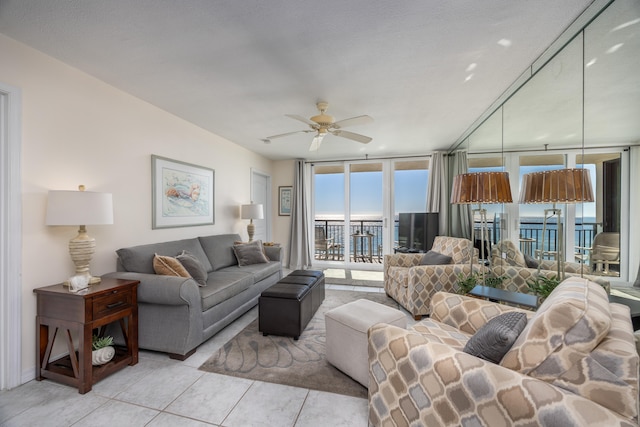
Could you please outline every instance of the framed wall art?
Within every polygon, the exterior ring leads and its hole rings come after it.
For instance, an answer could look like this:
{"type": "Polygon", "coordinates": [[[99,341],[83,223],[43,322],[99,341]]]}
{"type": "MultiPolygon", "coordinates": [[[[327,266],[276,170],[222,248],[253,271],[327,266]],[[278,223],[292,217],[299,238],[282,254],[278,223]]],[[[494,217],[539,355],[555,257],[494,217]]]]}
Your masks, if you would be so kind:
{"type": "Polygon", "coordinates": [[[212,169],[158,156],[152,155],[152,229],[207,225],[214,224],[215,218],[214,190],[215,186],[215,171],[212,169]]]}
{"type": "Polygon", "coordinates": [[[292,209],[292,186],[279,186],[279,216],[290,216],[292,209]]]}

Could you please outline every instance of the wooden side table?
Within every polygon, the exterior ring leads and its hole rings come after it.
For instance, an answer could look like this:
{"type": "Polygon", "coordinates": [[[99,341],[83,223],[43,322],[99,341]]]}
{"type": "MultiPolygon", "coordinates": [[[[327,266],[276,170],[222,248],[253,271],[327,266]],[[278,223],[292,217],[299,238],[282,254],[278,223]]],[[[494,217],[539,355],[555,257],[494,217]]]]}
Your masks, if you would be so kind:
{"type": "Polygon", "coordinates": [[[103,279],[101,283],[90,287],[77,293],[70,293],[69,288],[60,284],[34,289],[37,296],[36,338],[37,352],[36,377],[38,381],[47,378],[79,388],[81,394],[87,393],[96,382],[128,365],[135,365],[138,361],[138,327],[137,286],[140,282],[133,280],[103,279]],[[104,326],[114,322],[119,322],[125,341],[125,346],[115,346],[116,353],[111,361],[101,366],[92,366],[92,336],[95,329],[101,331],[104,326]],[[66,340],[69,355],[56,360],[50,360],[53,345],[57,336],[66,340]],[[71,333],[76,332],[78,339],[78,345],[76,350],[71,333]]]}

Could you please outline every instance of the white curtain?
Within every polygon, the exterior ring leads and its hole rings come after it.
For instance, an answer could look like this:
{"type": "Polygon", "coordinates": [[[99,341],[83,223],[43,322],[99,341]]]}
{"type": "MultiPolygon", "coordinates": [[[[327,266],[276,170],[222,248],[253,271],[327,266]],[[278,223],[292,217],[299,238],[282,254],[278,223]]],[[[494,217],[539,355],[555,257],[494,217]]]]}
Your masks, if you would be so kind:
{"type": "MultiPolygon", "coordinates": [[[[472,218],[470,205],[462,204],[464,205],[450,205],[449,226],[449,236],[466,238],[472,240],[472,218]]],[[[468,168],[467,153],[463,151],[457,151],[449,156],[449,171],[448,178],[449,184],[447,193],[450,197],[453,179],[456,175],[468,172],[468,168]]]]}
{"type": "Polygon", "coordinates": [[[310,231],[313,227],[311,225],[309,196],[310,198],[310,165],[306,165],[303,160],[296,160],[295,169],[292,203],[291,224],[289,248],[288,267],[293,270],[298,269],[303,269],[310,266],[312,261],[311,254],[311,246],[310,231]]]}
{"type": "Polygon", "coordinates": [[[444,152],[433,152],[431,156],[429,167],[429,176],[427,192],[427,203],[426,212],[439,212],[439,235],[448,235],[449,201],[449,191],[447,154],[444,152]]]}

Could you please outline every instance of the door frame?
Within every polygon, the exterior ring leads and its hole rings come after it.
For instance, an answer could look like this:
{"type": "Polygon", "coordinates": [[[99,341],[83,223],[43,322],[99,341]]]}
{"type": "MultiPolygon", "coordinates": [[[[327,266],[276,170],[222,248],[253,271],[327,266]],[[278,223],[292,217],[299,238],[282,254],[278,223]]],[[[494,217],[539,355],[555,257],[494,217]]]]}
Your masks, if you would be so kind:
{"type": "Polygon", "coordinates": [[[257,169],[251,168],[250,185],[250,197],[252,202],[263,204],[264,212],[264,217],[266,233],[266,241],[272,241],[272,199],[271,180],[271,176],[265,172],[261,171],[257,169]],[[266,179],[265,192],[265,200],[261,201],[257,200],[256,197],[258,193],[254,187],[254,176],[262,177],[266,179]]]}
{"type": "Polygon", "coordinates": [[[22,227],[21,205],[21,130],[22,93],[20,89],[0,82],[0,203],[3,207],[0,211],[0,289],[0,391],[19,386],[22,382],[21,366],[22,330],[21,313],[22,303],[21,299],[22,283],[21,271],[22,259],[21,231],[22,227]]]}

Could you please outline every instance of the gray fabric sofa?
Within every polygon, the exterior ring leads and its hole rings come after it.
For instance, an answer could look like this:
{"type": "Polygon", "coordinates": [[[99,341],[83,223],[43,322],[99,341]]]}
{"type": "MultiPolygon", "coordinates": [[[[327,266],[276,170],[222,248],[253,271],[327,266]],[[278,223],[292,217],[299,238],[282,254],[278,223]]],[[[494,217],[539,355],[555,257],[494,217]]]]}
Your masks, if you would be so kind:
{"type": "MultiPolygon", "coordinates": [[[[123,248],[118,250],[117,271],[103,276],[139,280],[138,293],[139,348],[166,352],[173,358],[183,360],[193,354],[198,346],[257,304],[260,293],[283,278],[280,247],[263,247],[270,262],[243,266],[239,266],[233,250],[234,242],[242,240],[238,234],[224,234],[123,248]],[[184,250],[194,254],[207,270],[207,285],[200,288],[193,278],[156,275],[152,264],[155,254],[175,257],[184,250]]],[[[108,332],[118,338],[119,328],[111,328],[108,332]]]]}

